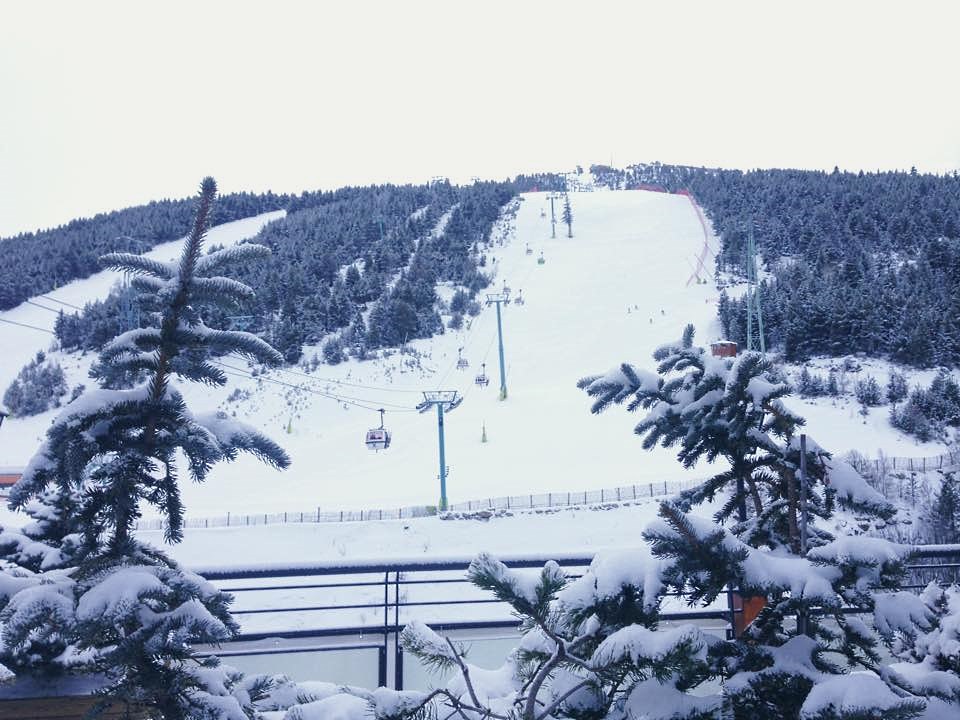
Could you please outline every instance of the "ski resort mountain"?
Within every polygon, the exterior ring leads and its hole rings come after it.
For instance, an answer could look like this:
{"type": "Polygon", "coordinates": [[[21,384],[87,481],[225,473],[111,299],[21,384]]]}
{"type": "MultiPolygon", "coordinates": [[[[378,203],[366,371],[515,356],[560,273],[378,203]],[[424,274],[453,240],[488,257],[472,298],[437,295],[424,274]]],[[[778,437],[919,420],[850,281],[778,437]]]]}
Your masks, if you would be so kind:
{"type": "MultiPolygon", "coordinates": [[[[230,380],[227,389],[183,388],[190,404],[251,423],[281,441],[294,462],[287,472],[275,472],[243,459],[217,467],[204,485],[183,488],[188,517],[222,516],[227,513],[304,512],[439,504],[437,414],[416,412],[425,390],[455,390],[463,402],[445,417],[447,484],[450,503],[498,496],[569,492],[699,478],[712,471],[703,465],[685,473],[667,448],[643,453],[627,419],[611,414],[592,418],[576,380],[622,362],[624,353],[640,366],[650,366],[653,349],[678,337],[686,323],[693,323],[703,342],[721,339],[715,308],[720,294],[712,281],[689,283],[692,264],[705,255],[704,279],[712,278],[717,239],[705,233],[689,197],[658,192],[599,191],[572,193],[573,238],[560,221],[561,204],[554,208],[558,227],[553,238],[548,193],[522,193],[481,246],[492,281],[486,292],[510,291],[511,303],[501,306],[507,398],[501,402],[496,307],[485,306],[459,329],[377,353],[372,359],[324,365],[320,345],[305,348],[301,365],[265,370],[228,356],[219,362],[230,380]],[[364,443],[366,430],[379,427],[381,407],[393,441],[387,450],[370,451],[364,443]],[[476,384],[481,372],[490,384],[476,384]]],[[[809,419],[811,431],[836,443],[830,451],[909,456],[936,455],[944,448],[936,443],[918,444],[890,428],[883,407],[862,417],[853,401],[791,399],[789,403],[809,419]]],[[[58,309],[104,297],[119,276],[102,272],[0,314],[10,344],[0,366],[0,385],[7,386],[22,365],[50,343],[41,329],[51,329],[58,309]]],[[[9,418],[0,431],[0,466],[24,466],[56,411],[29,418],[9,418]]],[[[210,243],[228,245],[250,237],[279,213],[271,213],[214,228],[210,243]]],[[[69,387],[85,382],[92,357],[53,352],[66,371],[69,387]]],[[[864,359],[865,371],[885,383],[888,365],[864,359]]],[[[455,286],[439,286],[445,323],[455,286]]],[[[151,250],[151,257],[166,259],[177,253],[177,242],[151,250]]]]}
{"type": "MultiPolygon", "coordinates": [[[[56,667],[78,649],[96,648],[113,675],[112,695],[168,699],[164,674],[137,675],[154,661],[153,638],[167,638],[186,612],[188,638],[171,649],[173,671],[192,678],[197,646],[241,637],[233,665],[209,666],[196,692],[173,705],[215,704],[241,682],[272,687],[277,697],[241,692],[235,703],[290,711],[263,716],[365,718],[373,706],[395,717],[419,716],[429,679],[397,675],[390,690],[383,660],[376,680],[364,677],[358,653],[341,666],[304,661],[286,637],[374,632],[383,607],[383,658],[392,632],[398,668],[404,652],[432,667],[463,668],[463,651],[424,623],[503,626],[489,598],[444,579],[407,579],[403,568],[452,570],[474,555],[467,578],[533,627],[505,662],[493,652],[469,672],[483,692],[477,705],[501,708],[533,694],[510,667],[522,655],[549,669],[552,637],[591,652],[590,671],[610,680],[603,694],[633,709],[655,695],[666,719],[677,707],[715,718],[725,702],[749,713],[757,703],[787,707],[785,717],[863,702],[847,699],[858,678],[812,660],[825,652],[872,661],[880,634],[897,653],[898,687],[910,687],[927,699],[900,699],[880,677],[871,677],[872,705],[911,717],[927,708],[937,720],[950,711],[923,669],[949,667],[933,617],[952,625],[954,591],[929,587],[920,598],[901,588],[905,563],[922,551],[912,527],[917,516],[918,475],[894,474],[901,494],[870,485],[853,467],[796,437],[804,415],[834,455],[869,445],[935,452],[946,448],[904,441],[860,390],[893,368],[870,358],[823,359],[798,378],[808,397],[789,397],[791,366],[771,365],[756,352],[720,358],[692,341],[728,350],[716,321],[716,275],[732,296],[745,291],[735,278],[714,272],[717,242],[690,195],[640,191],[586,191],[564,202],[565,229],[553,227],[557,196],[530,192],[511,200],[477,250],[489,284],[479,306],[457,319],[465,293],[452,283],[438,285],[436,310],[447,331],[345,361],[328,357],[331,338],[307,348],[300,364],[280,366],[281,355],[251,333],[222,333],[240,355],[222,355],[203,344],[213,335],[188,300],[218,287],[237,295],[250,289],[223,276],[183,281],[184,273],[213,270],[243,252],[229,248],[202,256],[198,220],[180,262],[117,254],[110,262],[148,274],[133,286],[155,294],[149,305],[193,320],[126,332],[99,354],[100,363],[163,366],[162,357],[177,361],[182,378],[161,387],[162,409],[150,410],[142,398],[158,384],[80,392],[66,407],[11,421],[3,429],[3,462],[23,462],[43,442],[10,499],[34,520],[19,530],[5,517],[3,540],[14,565],[4,635],[15,649],[3,657],[16,674],[41,661],[56,667]],[[160,479],[142,449],[155,421],[180,423],[154,437],[180,447],[199,483],[176,482],[167,447],[160,479]],[[637,430],[660,418],[669,447],[643,448],[630,417],[615,411],[592,416],[584,390],[599,404],[639,405],[649,412],[637,430]],[[244,594],[233,618],[221,580],[314,573],[338,575],[332,583],[227,586],[244,594]],[[90,491],[65,493],[47,482],[93,446],[90,491]],[[796,527],[797,456],[809,465],[811,534],[796,527]],[[549,561],[537,575],[508,568],[489,552],[526,564],[552,557],[582,566],[599,553],[578,581],[549,561]],[[657,624],[690,602],[703,608],[695,617],[730,623],[730,637],[723,626],[657,624]],[[103,634],[141,625],[146,644],[119,655],[103,634]],[[265,670],[381,687],[374,693],[257,674],[265,670]],[[41,642],[33,640],[36,615],[58,607],[67,621],[41,642]],[[446,491],[456,510],[438,515],[437,442],[443,438],[446,491]],[[680,466],[678,438],[693,438],[697,453],[730,460],[680,466]],[[117,560],[106,570],[81,556],[107,539],[117,560]],[[367,508],[366,522],[319,522],[335,508],[367,508]],[[742,634],[750,619],[728,610],[735,602],[768,608],[752,621],[756,638],[742,634]],[[730,487],[748,465],[752,515],[730,487]],[[446,601],[412,599],[399,578],[431,592],[442,586],[446,601]],[[826,372],[842,392],[814,398],[814,377],[826,372]],[[432,517],[371,520],[404,504],[432,517]],[[626,683],[623,662],[665,679],[626,683]],[[244,448],[283,472],[240,459],[214,465],[200,460],[230,460],[244,448]],[[172,355],[137,351],[168,332],[172,355]],[[727,668],[715,663],[746,649],[759,659],[727,668]],[[524,510],[524,498],[544,497],[559,499],[551,508],[524,510]],[[509,495],[507,510],[484,510],[491,495],[509,495]],[[383,605],[379,581],[351,581],[372,568],[383,579],[383,605]],[[388,628],[390,582],[395,584],[394,631],[388,628]],[[846,616],[851,601],[874,625],[846,616]],[[101,520],[88,529],[79,521],[94,514],[101,520]],[[270,663],[266,649],[290,656],[270,663]],[[772,691],[786,676],[790,692],[772,691]]],[[[31,364],[59,363],[63,389],[85,379],[94,358],[54,349],[31,364]]],[[[271,217],[216,231],[219,246],[238,244],[271,217]]],[[[84,281],[102,293],[116,279],[104,274],[84,281]]],[[[209,208],[213,180],[205,181],[198,217],[209,208]]],[[[439,238],[454,210],[440,216],[429,238],[439,238]]],[[[549,678],[551,694],[576,680],[549,678]]],[[[445,694],[433,703],[457,708],[461,700],[445,694]]],[[[33,300],[20,312],[54,311],[33,300]]],[[[263,259],[269,249],[255,244],[243,249],[263,259]]],[[[21,330],[40,333],[43,326],[20,321],[21,330]]]]}

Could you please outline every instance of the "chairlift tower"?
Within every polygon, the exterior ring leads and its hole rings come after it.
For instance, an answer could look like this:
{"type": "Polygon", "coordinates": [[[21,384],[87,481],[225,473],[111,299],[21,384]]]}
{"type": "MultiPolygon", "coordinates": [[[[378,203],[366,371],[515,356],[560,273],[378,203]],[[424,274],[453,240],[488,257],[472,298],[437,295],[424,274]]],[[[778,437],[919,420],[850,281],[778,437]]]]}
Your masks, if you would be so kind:
{"type": "Polygon", "coordinates": [[[487,294],[487,305],[496,304],[499,351],[500,383],[500,401],[506,400],[507,396],[507,387],[506,383],[504,349],[502,329],[501,308],[501,304],[509,304],[510,300],[510,296],[509,289],[505,288],[504,292],[487,294]]]}
{"type": "Polygon", "coordinates": [[[562,196],[556,192],[551,192],[548,196],[551,207],[551,238],[556,239],[555,228],[556,226],[555,201],[562,196]]]}
{"type": "Polygon", "coordinates": [[[765,343],[759,285],[757,267],[756,250],[754,235],[754,222],[750,221],[748,225],[748,233],[746,253],[746,272],[748,285],[746,297],[747,315],[747,351],[759,350],[765,356],[765,343]],[[756,320],[758,338],[754,338],[754,320],[756,320]]]}
{"type": "Polygon", "coordinates": [[[440,480],[440,495],[439,510],[445,512],[448,508],[446,489],[446,480],[448,472],[445,456],[444,421],[444,414],[453,410],[461,404],[462,398],[456,390],[437,390],[435,391],[423,391],[424,399],[416,408],[422,413],[428,412],[433,406],[437,409],[438,429],[440,480]]]}

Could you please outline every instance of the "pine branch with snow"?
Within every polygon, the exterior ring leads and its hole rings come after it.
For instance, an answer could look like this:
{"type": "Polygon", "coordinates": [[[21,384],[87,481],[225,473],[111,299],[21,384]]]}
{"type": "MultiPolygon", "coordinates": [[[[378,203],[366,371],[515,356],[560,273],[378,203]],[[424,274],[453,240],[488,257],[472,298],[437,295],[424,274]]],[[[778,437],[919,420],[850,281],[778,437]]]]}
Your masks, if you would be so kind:
{"type": "Polygon", "coordinates": [[[467,572],[467,579],[476,586],[489,591],[499,600],[508,603],[519,617],[526,618],[537,624],[545,627],[551,625],[550,607],[557,594],[568,582],[561,568],[555,562],[548,562],[535,579],[529,578],[516,571],[512,571],[501,562],[484,553],[472,561],[467,572]]]}
{"type": "Polygon", "coordinates": [[[458,656],[462,656],[466,653],[462,646],[451,644],[420,621],[413,621],[405,626],[400,638],[403,649],[419,659],[424,666],[436,671],[444,671],[453,669],[458,666],[458,656]]]}
{"type": "Polygon", "coordinates": [[[884,629],[892,639],[893,651],[900,661],[889,666],[889,676],[900,686],[922,696],[938,698],[956,714],[960,714],[960,585],[955,584],[945,588],[931,582],[919,596],[911,594],[905,603],[898,597],[876,613],[886,622],[884,629]]]}

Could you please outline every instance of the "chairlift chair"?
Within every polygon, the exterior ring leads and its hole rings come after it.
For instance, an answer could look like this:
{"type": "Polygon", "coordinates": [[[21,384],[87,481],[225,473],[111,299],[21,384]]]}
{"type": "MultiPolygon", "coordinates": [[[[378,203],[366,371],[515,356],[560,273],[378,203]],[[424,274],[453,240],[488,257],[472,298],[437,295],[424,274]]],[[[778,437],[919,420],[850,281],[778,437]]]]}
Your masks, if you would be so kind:
{"type": "Polygon", "coordinates": [[[368,449],[373,450],[384,450],[390,447],[391,439],[391,432],[384,427],[384,409],[379,409],[381,417],[380,427],[371,429],[366,432],[365,443],[368,449]]]}
{"type": "Polygon", "coordinates": [[[519,289],[517,295],[512,302],[518,305],[524,305],[525,301],[522,295],[522,289],[519,289]]]}
{"type": "Polygon", "coordinates": [[[456,367],[461,370],[469,367],[469,363],[467,359],[462,357],[462,348],[458,348],[458,358],[457,362],[456,367]]]}
{"type": "Polygon", "coordinates": [[[537,260],[537,264],[540,265],[544,265],[545,263],[545,258],[542,251],[541,252],[539,257],[537,260]]]}
{"type": "Polygon", "coordinates": [[[525,253],[527,255],[532,255],[533,253],[533,249],[527,243],[525,253]]]}
{"type": "Polygon", "coordinates": [[[485,387],[489,385],[489,379],[485,372],[485,363],[483,363],[481,373],[477,374],[475,381],[475,385],[485,387]]]}

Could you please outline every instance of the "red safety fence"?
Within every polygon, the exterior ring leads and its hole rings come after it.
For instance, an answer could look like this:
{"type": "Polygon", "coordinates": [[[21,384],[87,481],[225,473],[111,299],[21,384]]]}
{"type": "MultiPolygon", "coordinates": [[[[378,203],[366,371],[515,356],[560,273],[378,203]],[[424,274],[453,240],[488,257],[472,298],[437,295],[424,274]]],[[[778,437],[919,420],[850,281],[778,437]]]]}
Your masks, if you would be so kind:
{"type": "Polygon", "coordinates": [[[687,281],[686,285],[689,286],[695,278],[699,278],[705,267],[705,263],[708,256],[713,251],[710,245],[710,240],[711,236],[707,222],[702,210],[689,190],[683,189],[676,192],[675,194],[683,196],[687,198],[691,204],[695,212],[700,223],[703,234],[704,243],[700,253],[697,257],[696,266],[693,272],[687,281]]]}

